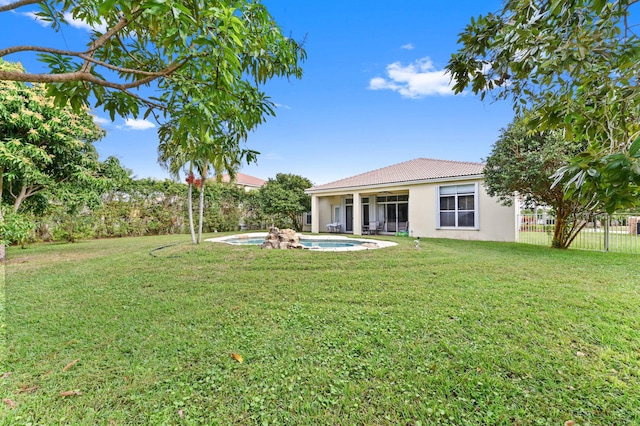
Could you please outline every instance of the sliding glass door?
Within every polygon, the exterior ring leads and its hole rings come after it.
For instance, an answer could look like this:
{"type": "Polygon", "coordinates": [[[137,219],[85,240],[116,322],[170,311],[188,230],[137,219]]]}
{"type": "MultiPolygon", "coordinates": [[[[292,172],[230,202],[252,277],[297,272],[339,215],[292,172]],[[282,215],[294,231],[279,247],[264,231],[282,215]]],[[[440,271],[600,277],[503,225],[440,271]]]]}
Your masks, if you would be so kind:
{"type": "Polygon", "coordinates": [[[345,220],[346,224],[345,231],[348,232],[353,232],[353,205],[346,205],[345,208],[345,212],[346,216],[345,220]]]}
{"type": "Polygon", "coordinates": [[[388,232],[395,232],[397,229],[397,222],[396,224],[397,216],[397,204],[393,203],[394,204],[386,204],[385,225],[385,230],[388,232]]]}
{"type": "Polygon", "coordinates": [[[392,232],[403,231],[407,229],[408,221],[408,195],[401,195],[397,196],[393,196],[377,197],[378,211],[378,221],[382,221],[383,225],[382,231],[386,232],[392,232]]]}

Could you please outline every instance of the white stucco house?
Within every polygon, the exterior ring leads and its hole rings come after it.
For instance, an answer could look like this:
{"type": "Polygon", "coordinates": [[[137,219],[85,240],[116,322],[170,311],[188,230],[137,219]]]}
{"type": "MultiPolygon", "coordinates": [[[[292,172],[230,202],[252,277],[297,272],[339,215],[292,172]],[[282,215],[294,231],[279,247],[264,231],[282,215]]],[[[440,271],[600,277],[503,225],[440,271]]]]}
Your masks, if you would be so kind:
{"type": "Polygon", "coordinates": [[[489,196],[485,191],[482,172],[485,164],[479,163],[418,158],[307,189],[306,193],[312,197],[311,232],[339,232],[360,235],[368,233],[389,234],[405,231],[412,237],[433,237],[471,240],[516,241],[518,204],[514,202],[512,207],[501,206],[497,199],[489,196]]]}

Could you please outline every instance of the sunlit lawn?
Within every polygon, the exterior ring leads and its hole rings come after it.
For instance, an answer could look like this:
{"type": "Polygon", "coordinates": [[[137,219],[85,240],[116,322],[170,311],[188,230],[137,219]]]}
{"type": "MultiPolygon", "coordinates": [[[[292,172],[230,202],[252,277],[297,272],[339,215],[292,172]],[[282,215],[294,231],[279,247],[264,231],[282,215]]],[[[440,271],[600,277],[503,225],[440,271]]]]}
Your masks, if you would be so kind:
{"type": "Polygon", "coordinates": [[[446,424],[563,425],[566,420],[595,425],[640,424],[640,260],[638,256],[573,250],[563,251],[527,245],[425,239],[417,250],[411,239],[390,237],[400,245],[389,249],[342,253],[271,250],[206,243],[196,249],[188,244],[188,235],[92,241],[69,245],[37,245],[24,250],[11,247],[6,268],[5,328],[7,339],[0,381],[0,424],[124,425],[129,424],[446,424]],[[232,352],[243,356],[242,364],[231,357],[232,352]],[[153,254],[150,250],[175,243],[153,254]]]}

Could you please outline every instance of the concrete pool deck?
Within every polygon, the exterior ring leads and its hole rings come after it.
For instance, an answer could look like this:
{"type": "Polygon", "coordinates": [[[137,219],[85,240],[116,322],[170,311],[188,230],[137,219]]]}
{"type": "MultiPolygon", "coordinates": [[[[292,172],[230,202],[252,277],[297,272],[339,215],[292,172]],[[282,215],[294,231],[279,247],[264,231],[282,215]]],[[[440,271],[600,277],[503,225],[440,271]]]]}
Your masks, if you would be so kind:
{"type": "MultiPolygon", "coordinates": [[[[355,251],[375,249],[391,247],[397,245],[397,243],[388,241],[364,238],[353,238],[345,236],[307,235],[298,233],[301,240],[311,241],[315,240],[328,242],[335,241],[337,242],[342,241],[362,243],[366,245],[360,245],[345,247],[336,247],[328,248],[312,247],[306,249],[313,251],[329,251],[333,252],[346,251],[355,251]]],[[[209,238],[204,241],[211,242],[234,244],[227,240],[242,239],[256,239],[260,238],[264,239],[268,234],[267,232],[257,232],[253,233],[246,233],[224,236],[225,237],[209,238]]]]}

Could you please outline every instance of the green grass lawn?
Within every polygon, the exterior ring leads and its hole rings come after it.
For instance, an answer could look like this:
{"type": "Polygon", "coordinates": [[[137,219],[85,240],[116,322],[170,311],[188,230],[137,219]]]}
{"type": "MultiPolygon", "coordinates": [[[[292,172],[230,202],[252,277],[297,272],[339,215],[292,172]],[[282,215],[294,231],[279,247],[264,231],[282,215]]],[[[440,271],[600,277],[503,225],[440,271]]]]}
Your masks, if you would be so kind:
{"type": "Polygon", "coordinates": [[[638,255],[558,250],[529,245],[425,239],[417,250],[409,238],[388,237],[400,245],[381,250],[342,253],[270,250],[208,243],[192,248],[188,235],[90,241],[67,245],[44,245],[8,249],[4,305],[6,340],[0,383],[0,424],[52,425],[203,424],[329,424],[346,425],[447,424],[562,425],[569,419],[580,425],[640,425],[640,261],[638,255]],[[233,360],[231,353],[241,354],[245,362],[233,360]],[[152,253],[152,249],[175,243],[181,243],[152,253]]]}

